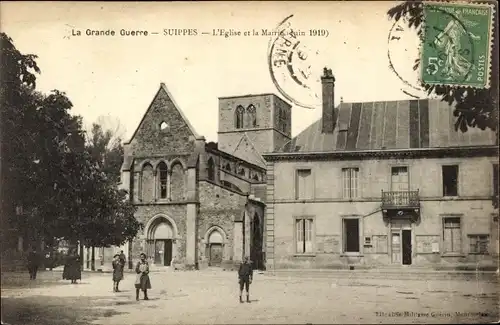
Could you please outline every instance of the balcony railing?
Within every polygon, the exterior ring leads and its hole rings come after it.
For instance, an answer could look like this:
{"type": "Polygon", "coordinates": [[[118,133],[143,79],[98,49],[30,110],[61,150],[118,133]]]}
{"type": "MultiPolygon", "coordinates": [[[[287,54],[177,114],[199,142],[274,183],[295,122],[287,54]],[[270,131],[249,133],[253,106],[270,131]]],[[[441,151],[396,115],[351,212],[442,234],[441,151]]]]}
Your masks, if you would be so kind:
{"type": "Polygon", "coordinates": [[[414,208],[419,207],[420,203],[419,196],[419,190],[415,191],[390,191],[388,192],[382,191],[382,208],[414,208]]]}

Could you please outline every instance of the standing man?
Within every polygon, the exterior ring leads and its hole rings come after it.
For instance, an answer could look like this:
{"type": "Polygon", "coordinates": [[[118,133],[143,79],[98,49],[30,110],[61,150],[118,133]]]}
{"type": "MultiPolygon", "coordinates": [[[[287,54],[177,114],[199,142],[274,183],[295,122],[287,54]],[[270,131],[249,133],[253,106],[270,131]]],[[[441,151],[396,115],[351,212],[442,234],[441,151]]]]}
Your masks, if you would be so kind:
{"type": "Polygon", "coordinates": [[[28,269],[30,276],[30,280],[35,280],[36,278],[39,265],[40,261],[39,255],[36,249],[36,247],[32,247],[32,251],[30,252],[29,253],[27,258],[28,260],[28,269]]]}
{"type": "Polygon", "coordinates": [[[244,287],[245,287],[247,296],[247,303],[250,303],[249,294],[249,287],[252,282],[253,278],[253,271],[252,266],[250,260],[248,256],[244,257],[244,261],[240,266],[238,271],[238,275],[240,290],[240,296],[239,294],[240,303],[243,303],[242,296],[244,287]]]}

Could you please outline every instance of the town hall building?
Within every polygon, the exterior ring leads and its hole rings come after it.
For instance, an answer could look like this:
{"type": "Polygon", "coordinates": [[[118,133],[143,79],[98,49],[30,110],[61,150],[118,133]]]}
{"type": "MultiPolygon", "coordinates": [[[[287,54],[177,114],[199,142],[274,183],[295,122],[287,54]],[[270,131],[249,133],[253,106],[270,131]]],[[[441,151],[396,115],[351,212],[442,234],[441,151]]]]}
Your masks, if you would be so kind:
{"type": "Polygon", "coordinates": [[[230,268],[245,256],[249,256],[257,269],[265,269],[265,257],[266,164],[261,155],[265,152],[273,152],[284,146],[291,138],[291,106],[274,94],[251,95],[219,98],[219,118],[218,143],[206,142],[205,138],[199,135],[186,118],[163,82],[129,142],[124,144],[124,161],[121,170],[121,187],[128,191],[130,199],[137,208],[136,218],[144,224],[144,229],[128,247],[129,258],[136,259],[141,252],[145,252],[154,267],[169,266],[177,268],[201,268],[209,266],[219,266],[230,268]]]}
{"type": "Polygon", "coordinates": [[[493,198],[498,197],[498,144],[495,132],[472,127],[465,133],[455,130],[454,108],[443,101],[433,99],[342,103],[336,106],[334,102],[335,79],[331,71],[325,68],[322,83],[323,106],[320,119],[308,127],[275,152],[263,154],[267,162],[266,237],[266,267],[270,269],[291,268],[356,268],[409,265],[440,268],[454,268],[467,267],[484,269],[497,267],[499,248],[498,210],[493,207],[493,198]]]}

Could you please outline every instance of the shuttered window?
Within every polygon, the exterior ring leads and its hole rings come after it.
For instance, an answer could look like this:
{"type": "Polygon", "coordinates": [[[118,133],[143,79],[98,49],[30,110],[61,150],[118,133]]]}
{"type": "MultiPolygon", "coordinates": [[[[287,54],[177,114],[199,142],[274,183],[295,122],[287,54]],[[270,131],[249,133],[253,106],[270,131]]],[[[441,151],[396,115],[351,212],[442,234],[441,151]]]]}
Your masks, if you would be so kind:
{"type": "Polygon", "coordinates": [[[311,169],[298,169],[296,176],[296,199],[311,199],[313,196],[313,182],[311,169]]]}
{"type": "Polygon", "coordinates": [[[358,196],[358,182],[359,168],[344,168],[343,170],[342,168],[343,182],[343,197],[346,198],[357,198],[358,196]]]}
{"type": "Polygon", "coordinates": [[[478,254],[484,254],[488,253],[489,237],[488,235],[469,235],[469,253],[478,254]]]}
{"type": "Polygon", "coordinates": [[[444,253],[461,253],[462,251],[461,245],[462,241],[460,217],[446,217],[443,221],[444,225],[443,226],[443,233],[444,253]]]}
{"type": "Polygon", "coordinates": [[[313,224],[313,219],[305,218],[301,219],[296,219],[296,253],[311,253],[313,250],[312,238],[313,224]]]}

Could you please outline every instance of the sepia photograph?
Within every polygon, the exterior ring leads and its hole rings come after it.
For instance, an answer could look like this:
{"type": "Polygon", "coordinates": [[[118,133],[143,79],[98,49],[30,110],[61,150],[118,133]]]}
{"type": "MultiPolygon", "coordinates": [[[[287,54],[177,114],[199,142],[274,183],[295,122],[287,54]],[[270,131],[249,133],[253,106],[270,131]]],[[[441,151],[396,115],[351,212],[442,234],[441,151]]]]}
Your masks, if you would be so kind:
{"type": "Polygon", "coordinates": [[[499,279],[499,86],[498,5],[497,1],[202,1],[138,2],[1,1],[0,6],[0,111],[1,325],[318,324],[491,324],[500,322],[499,279]]]}

